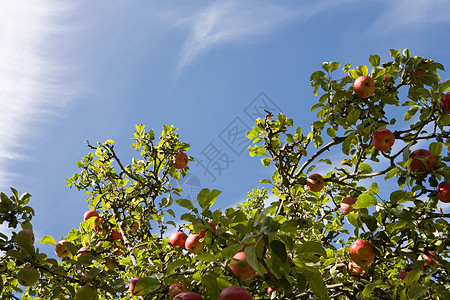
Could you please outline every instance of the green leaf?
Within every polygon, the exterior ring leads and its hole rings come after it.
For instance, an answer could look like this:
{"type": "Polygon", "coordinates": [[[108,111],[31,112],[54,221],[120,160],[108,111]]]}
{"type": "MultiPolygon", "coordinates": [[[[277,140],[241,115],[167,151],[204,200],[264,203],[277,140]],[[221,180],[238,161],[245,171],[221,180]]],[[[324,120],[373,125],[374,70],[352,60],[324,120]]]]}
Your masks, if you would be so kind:
{"type": "Polygon", "coordinates": [[[326,287],[322,277],[321,274],[316,272],[305,269],[304,270],[303,268],[302,273],[306,279],[311,289],[314,293],[317,296],[321,299],[329,299],[326,287]]]}
{"type": "Polygon", "coordinates": [[[443,149],[443,147],[442,143],[438,142],[432,142],[429,147],[429,151],[436,157],[440,155],[443,149]]]}
{"type": "Polygon", "coordinates": [[[416,299],[421,297],[427,294],[429,290],[429,288],[425,286],[415,286],[410,288],[409,288],[407,293],[408,297],[408,299],[416,299]]]}
{"type": "Polygon", "coordinates": [[[50,235],[47,235],[43,237],[40,242],[42,244],[56,245],[55,239],[50,235]]]}
{"type": "Polygon", "coordinates": [[[376,194],[374,195],[378,194],[379,190],[378,186],[376,182],[373,182],[370,186],[370,187],[368,192],[372,194],[376,194]]]}
{"type": "Polygon", "coordinates": [[[369,61],[370,65],[371,65],[375,67],[379,66],[380,61],[380,57],[377,55],[370,55],[369,57],[369,61]]]}
{"type": "Polygon", "coordinates": [[[365,214],[361,215],[361,219],[363,223],[365,223],[368,228],[373,232],[375,232],[376,231],[378,227],[376,218],[370,215],[363,215],[365,214]]]}
{"type": "Polygon", "coordinates": [[[141,295],[145,295],[153,292],[160,288],[160,284],[158,280],[154,278],[148,277],[142,277],[136,284],[134,290],[135,292],[140,294],[141,295]]]}
{"type": "Polygon", "coordinates": [[[167,277],[175,273],[176,269],[178,269],[178,268],[188,264],[188,260],[184,259],[178,259],[171,262],[167,265],[166,273],[166,277],[167,277]]]}
{"type": "Polygon", "coordinates": [[[248,147],[249,153],[250,156],[253,157],[259,155],[266,155],[266,151],[263,147],[256,145],[252,146],[250,146],[248,147]]]}
{"type": "Polygon", "coordinates": [[[320,243],[312,241],[302,243],[299,247],[299,251],[300,253],[309,254],[314,254],[324,256],[326,256],[326,252],[323,248],[323,247],[320,243]]]}
{"type": "Polygon", "coordinates": [[[272,219],[270,216],[266,216],[263,221],[263,223],[261,229],[261,233],[265,234],[266,235],[270,235],[276,233],[280,227],[280,224],[272,219]]]}
{"type": "Polygon", "coordinates": [[[340,63],[338,62],[331,62],[329,66],[330,70],[330,72],[334,72],[336,70],[340,67],[340,63]]]}
{"type": "Polygon", "coordinates": [[[404,120],[407,121],[408,121],[416,114],[420,107],[421,106],[415,105],[413,105],[405,114],[404,120]]]}
{"type": "Polygon", "coordinates": [[[197,200],[200,206],[203,210],[208,209],[212,206],[217,199],[217,198],[221,193],[221,191],[215,189],[211,191],[210,190],[205,188],[200,191],[197,196],[197,200]]]}
{"type": "Polygon", "coordinates": [[[365,208],[373,206],[377,204],[377,202],[376,198],[372,195],[367,193],[363,193],[358,197],[357,201],[353,206],[354,209],[358,209],[365,208]]]}
{"type": "Polygon", "coordinates": [[[374,282],[367,285],[366,285],[362,293],[362,296],[365,300],[365,298],[369,298],[369,297],[374,289],[378,286],[379,286],[379,284],[378,282],[374,282]]]}
{"type": "Polygon", "coordinates": [[[351,132],[346,138],[342,144],[342,150],[344,154],[349,155],[350,149],[351,151],[351,146],[352,140],[353,140],[355,136],[355,132],[351,132]]]}
{"type": "Polygon", "coordinates": [[[272,160],[271,158],[265,158],[261,159],[262,164],[266,167],[268,167],[270,164],[272,160]]]}
{"type": "Polygon", "coordinates": [[[283,242],[282,242],[278,240],[273,240],[269,245],[271,250],[274,254],[278,256],[283,263],[287,262],[287,258],[286,247],[283,242]]]}
{"type": "Polygon", "coordinates": [[[222,252],[225,259],[230,258],[233,256],[242,249],[242,245],[240,244],[233,244],[223,249],[222,252]]]}
{"type": "Polygon", "coordinates": [[[260,265],[257,258],[257,254],[254,246],[249,246],[251,247],[246,247],[244,251],[245,253],[245,259],[247,262],[258,274],[263,275],[264,273],[260,267],[260,265]]]}
{"type": "Polygon", "coordinates": [[[329,127],[327,130],[327,134],[332,138],[336,137],[336,132],[334,128],[333,127],[329,127]]]}
{"type": "Polygon", "coordinates": [[[176,199],[175,201],[181,206],[190,210],[194,209],[194,206],[190,200],[186,199],[176,199]]]}
{"type": "Polygon", "coordinates": [[[201,253],[196,256],[196,259],[200,261],[204,261],[209,262],[217,260],[217,255],[215,255],[208,253],[201,253]]]}
{"type": "Polygon", "coordinates": [[[415,286],[418,281],[420,278],[421,272],[418,270],[412,270],[410,271],[409,271],[405,279],[403,280],[406,282],[407,286],[415,286]]]}

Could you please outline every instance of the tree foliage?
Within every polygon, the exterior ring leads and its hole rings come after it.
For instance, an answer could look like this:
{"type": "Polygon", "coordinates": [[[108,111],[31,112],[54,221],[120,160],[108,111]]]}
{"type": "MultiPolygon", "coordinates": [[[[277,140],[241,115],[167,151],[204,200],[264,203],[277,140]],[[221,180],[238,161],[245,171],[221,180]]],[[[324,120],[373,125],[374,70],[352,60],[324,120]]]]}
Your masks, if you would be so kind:
{"type": "MultiPolygon", "coordinates": [[[[369,66],[344,65],[341,74],[339,62],[322,63],[322,69],[311,74],[311,84],[319,101],[311,108],[318,116],[307,133],[294,125],[293,120],[282,114],[275,117],[270,112],[258,119],[246,136],[254,142],[249,148],[250,156],[260,156],[262,164],[275,170],[270,178],[262,179],[277,200],[266,206],[267,189],[255,189],[244,204],[226,208],[212,208],[222,192],[205,188],[198,193],[196,201],[181,198],[182,189],[170,183],[187,174],[189,168],[175,169],[172,157],[189,149],[189,144],[180,141],[176,128],[164,126],[159,138],[143,125],[136,126],[131,148],[138,152],[128,165],[116,153],[113,140],[88,146],[91,151],[77,163],[79,171],[66,181],[69,186],[86,192],[90,208],[98,212],[100,217],[87,219],[63,238],[70,255],[61,259],[44,253],[17,228],[32,229],[31,221],[34,211],[28,204],[31,196],[11,189],[11,197],[1,192],[0,221],[14,229],[12,237],[0,233],[0,248],[4,253],[0,260],[0,294],[3,299],[31,299],[80,299],[82,293],[94,293],[94,299],[169,299],[169,287],[175,283],[182,283],[205,299],[218,299],[221,291],[230,286],[243,286],[256,299],[450,299],[450,261],[449,215],[442,210],[438,192],[438,184],[450,180],[448,148],[450,117],[439,100],[450,87],[450,81],[442,82],[439,72],[445,70],[442,65],[432,60],[411,55],[409,50],[390,50],[391,60],[381,64],[379,55],[370,55],[369,66]],[[356,240],[368,241],[373,247],[376,259],[356,272],[349,269],[349,247],[356,240]],[[188,233],[204,233],[202,252],[195,254],[171,245],[168,235],[176,230],[188,233]],[[436,161],[429,169],[412,172],[410,166],[414,159],[410,152],[422,148],[428,149],[436,161]],[[256,271],[257,275],[243,282],[229,267],[236,264],[233,255],[243,251],[248,264],[256,271]],[[380,128],[389,128],[395,136],[395,146],[386,151],[378,151],[370,138],[380,128]],[[356,78],[368,75],[375,81],[374,95],[364,99],[355,96],[353,84],[356,78]],[[19,285],[17,272],[27,266],[38,270],[40,279],[30,286],[19,285]],[[307,177],[319,172],[325,180],[325,187],[317,193],[308,189],[307,177]],[[141,296],[131,296],[128,290],[129,281],[140,276],[141,296]],[[352,212],[343,212],[339,205],[347,196],[357,199],[352,212]],[[277,291],[268,296],[267,287],[277,291]],[[208,222],[215,224],[214,231],[208,222]]],[[[58,241],[46,235],[40,242],[55,245],[58,241]]],[[[420,158],[421,162],[428,163],[429,158],[420,158]]]]}

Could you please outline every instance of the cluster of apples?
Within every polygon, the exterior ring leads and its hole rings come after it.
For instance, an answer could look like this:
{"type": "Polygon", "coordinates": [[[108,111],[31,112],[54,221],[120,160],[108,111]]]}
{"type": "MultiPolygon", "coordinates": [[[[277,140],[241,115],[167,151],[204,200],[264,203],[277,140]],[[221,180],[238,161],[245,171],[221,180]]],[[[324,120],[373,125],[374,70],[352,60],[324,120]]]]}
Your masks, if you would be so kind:
{"type": "MultiPolygon", "coordinates": [[[[202,239],[205,235],[208,229],[202,229],[198,234],[194,234],[186,235],[184,232],[180,231],[174,233],[170,236],[169,241],[174,248],[179,247],[186,250],[191,253],[196,254],[200,253],[203,249],[204,245],[202,239]]],[[[216,230],[214,223],[208,222],[212,230],[215,234],[216,230]]]]}
{"type": "MultiPolygon", "coordinates": [[[[188,287],[181,283],[173,283],[169,288],[168,293],[170,300],[203,300],[202,296],[195,292],[189,291],[188,287]]],[[[238,286],[231,286],[222,290],[219,296],[219,300],[253,300],[253,298],[249,292],[243,288],[238,286]]],[[[145,287],[139,284],[142,277],[134,277],[130,282],[129,287],[129,291],[132,296],[141,296],[145,295],[145,287]]]]}

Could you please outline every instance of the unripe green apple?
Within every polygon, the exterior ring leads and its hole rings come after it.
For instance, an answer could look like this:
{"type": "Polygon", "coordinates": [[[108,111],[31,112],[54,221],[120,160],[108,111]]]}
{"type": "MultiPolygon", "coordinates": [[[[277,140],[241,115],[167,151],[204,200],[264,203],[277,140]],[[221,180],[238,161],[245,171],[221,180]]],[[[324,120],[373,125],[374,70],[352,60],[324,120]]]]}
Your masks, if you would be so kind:
{"type": "Polygon", "coordinates": [[[75,300],[95,300],[99,299],[99,298],[97,290],[93,287],[89,285],[84,285],[78,289],[75,296],[75,300]]]}
{"type": "Polygon", "coordinates": [[[20,284],[24,286],[31,286],[35,285],[38,280],[39,280],[41,276],[40,271],[32,267],[22,267],[17,274],[17,279],[19,283],[20,284]]]}
{"type": "Polygon", "coordinates": [[[29,245],[33,245],[35,241],[35,237],[33,231],[29,229],[24,229],[20,231],[19,231],[16,237],[22,239],[20,240],[26,241],[29,245]]]}

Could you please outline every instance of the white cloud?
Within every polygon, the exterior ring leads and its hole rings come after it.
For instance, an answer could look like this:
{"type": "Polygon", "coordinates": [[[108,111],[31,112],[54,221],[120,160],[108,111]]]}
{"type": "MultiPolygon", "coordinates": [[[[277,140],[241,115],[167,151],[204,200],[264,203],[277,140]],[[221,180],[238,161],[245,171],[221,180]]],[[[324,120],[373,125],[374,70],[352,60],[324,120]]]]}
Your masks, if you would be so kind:
{"type": "Polygon", "coordinates": [[[388,34],[402,32],[411,32],[441,23],[450,21],[450,2],[447,0],[401,0],[399,1],[385,1],[384,11],[373,25],[372,30],[381,34],[388,34]]]}
{"type": "Polygon", "coordinates": [[[25,158],[22,153],[24,143],[24,139],[37,132],[36,122],[44,120],[45,116],[63,106],[67,97],[62,91],[57,88],[57,68],[48,60],[51,54],[46,52],[50,49],[47,44],[50,36],[58,33],[61,28],[56,25],[56,19],[64,9],[53,1],[47,0],[26,1],[2,0],[0,4],[0,186],[9,185],[13,175],[5,168],[14,160],[25,158]]]}
{"type": "Polygon", "coordinates": [[[241,41],[245,38],[264,35],[269,33],[285,22],[290,20],[299,15],[300,11],[277,5],[268,5],[264,4],[260,5],[254,2],[230,1],[218,1],[204,9],[192,17],[182,20],[179,24],[185,25],[187,23],[191,28],[190,33],[181,51],[179,63],[177,69],[177,76],[200,54],[208,50],[215,45],[232,42],[241,41]]]}

